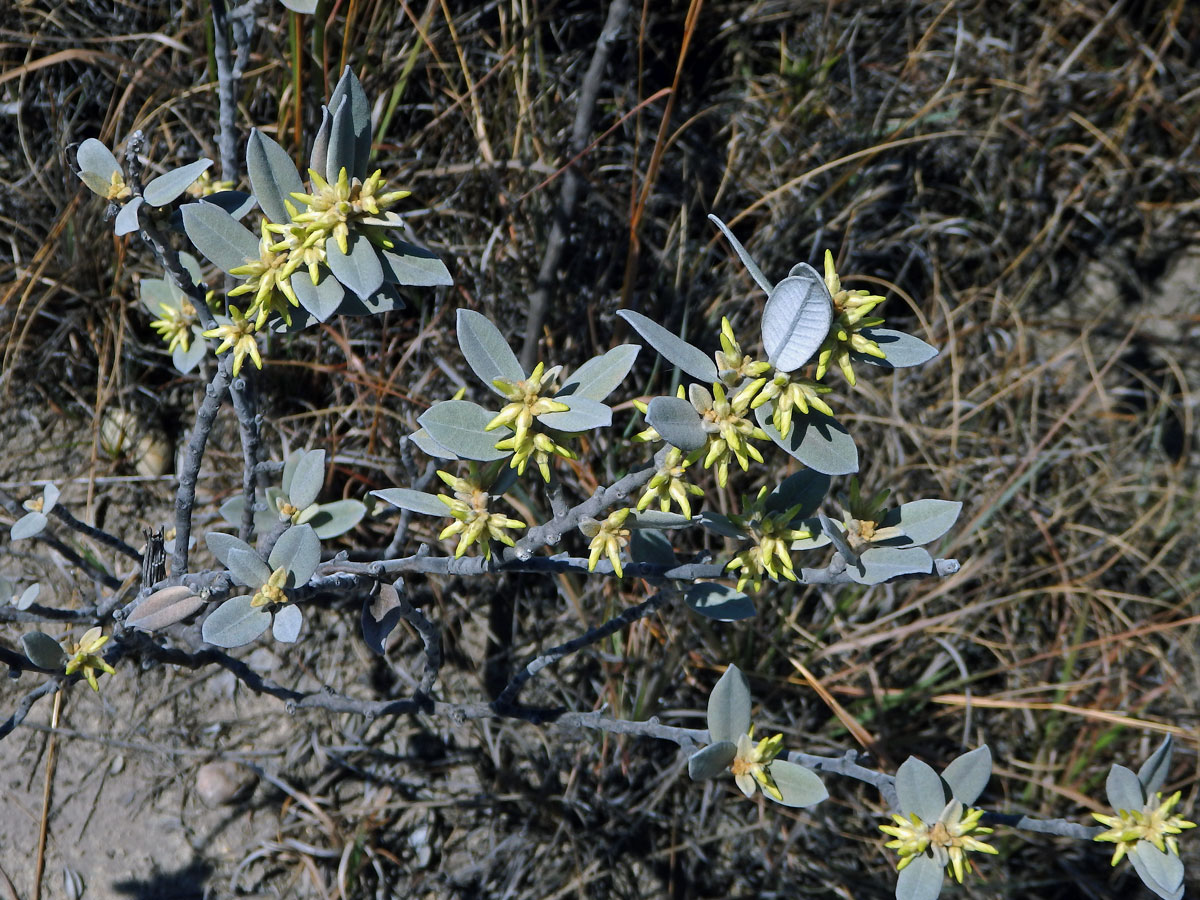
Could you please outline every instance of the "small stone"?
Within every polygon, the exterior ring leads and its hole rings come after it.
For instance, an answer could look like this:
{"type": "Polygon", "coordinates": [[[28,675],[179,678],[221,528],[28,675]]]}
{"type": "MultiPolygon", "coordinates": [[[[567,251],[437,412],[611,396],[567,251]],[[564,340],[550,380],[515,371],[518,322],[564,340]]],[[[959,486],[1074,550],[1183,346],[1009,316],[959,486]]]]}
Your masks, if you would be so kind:
{"type": "Polygon", "coordinates": [[[248,798],[252,792],[257,781],[257,777],[245,768],[232,762],[219,761],[205,764],[197,771],[195,782],[195,792],[204,804],[212,808],[234,804],[248,798]]]}

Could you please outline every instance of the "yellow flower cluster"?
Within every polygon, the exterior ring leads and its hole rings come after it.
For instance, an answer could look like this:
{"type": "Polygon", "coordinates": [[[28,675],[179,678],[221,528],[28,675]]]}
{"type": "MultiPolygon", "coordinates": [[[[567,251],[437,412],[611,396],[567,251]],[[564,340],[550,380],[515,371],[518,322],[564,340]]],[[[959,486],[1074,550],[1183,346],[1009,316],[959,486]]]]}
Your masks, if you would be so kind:
{"type": "Polygon", "coordinates": [[[902,870],[927,850],[931,851],[938,864],[947,867],[957,882],[962,883],[964,878],[966,853],[971,851],[998,854],[995,848],[973,836],[992,833],[992,829],[978,825],[983,813],[981,809],[965,808],[958,800],[951,800],[934,823],[924,823],[915,812],[907,818],[897,813],[892,816],[894,824],[879,826],[880,830],[895,839],[885,844],[888,848],[896,850],[900,857],[897,869],[902,870]]]}
{"type": "Polygon", "coordinates": [[[623,577],[623,571],[620,558],[620,551],[629,543],[631,531],[623,526],[632,510],[628,508],[623,508],[614,511],[602,522],[586,517],[582,521],[579,526],[581,532],[590,539],[590,550],[588,571],[593,573],[602,553],[608,557],[618,578],[623,577]]]}
{"type": "Polygon", "coordinates": [[[1116,845],[1111,863],[1114,867],[1140,841],[1147,841],[1161,852],[1179,855],[1178,841],[1174,836],[1197,825],[1171,812],[1181,798],[1181,792],[1177,791],[1163,802],[1161,791],[1156,796],[1158,803],[1143,810],[1118,810],[1116,815],[1093,813],[1093,817],[1102,824],[1108,826],[1107,830],[1094,837],[1095,841],[1112,842],[1116,845]]]}
{"type": "Polygon", "coordinates": [[[97,653],[110,637],[101,635],[101,628],[97,626],[86,631],[79,641],[67,648],[70,658],[65,667],[65,675],[71,675],[81,670],[90,687],[95,691],[99,691],[96,670],[112,675],[116,671],[97,653]]]}
{"type": "Polygon", "coordinates": [[[867,314],[886,298],[861,290],[843,290],[834,266],[832,253],[826,250],[824,264],[826,285],[833,300],[835,317],[829,333],[818,351],[815,378],[821,381],[832,363],[836,363],[852,386],[856,381],[849,352],[853,351],[882,359],[886,357],[876,342],[861,334],[862,329],[883,324],[883,318],[867,318],[867,314]]]}
{"type": "Polygon", "coordinates": [[[520,521],[488,510],[490,495],[481,482],[477,468],[472,464],[468,477],[457,477],[443,471],[437,471],[438,477],[452,489],[453,498],[439,493],[438,499],[448,507],[449,513],[455,520],[440,533],[439,539],[445,539],[457,534],[459,539],[454,558],[460,558],[472,544],[479,543],[485,560],[491,558],[491,539],[513,547],[515,541],[506,531],[527,527],[520,521]]]}

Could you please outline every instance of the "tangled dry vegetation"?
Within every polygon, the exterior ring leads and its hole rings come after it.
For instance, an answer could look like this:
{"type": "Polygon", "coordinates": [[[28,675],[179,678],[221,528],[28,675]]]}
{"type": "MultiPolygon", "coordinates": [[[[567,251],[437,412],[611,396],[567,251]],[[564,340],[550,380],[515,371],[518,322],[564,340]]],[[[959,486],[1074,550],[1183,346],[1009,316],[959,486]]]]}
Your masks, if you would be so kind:
{"type": "MultiPolygon", "coordinates": [[[[957,577],[867,589],[770,588],[751,623],[719,626],[671,609],[566,665],[541,687],[540,701],[699,726],[704,696],[728,661],[750,673],[762,714],[793,746],[828,753],[864,744],[882,768],[915,753],[939,767],[964,747],[989,742],[999,763],[988,806],[1079,818],[1099,808],[1109,762],[1142,758],[1165,731],[1194,770],[1199,663],[1195,440],[1200,109],[1200,8],[1190,2],[798,3],[788,0],[634,3],[613,45],[576,173],[582,182],[541,329],[539,358],[574,365],[620,339],[615,310],[637,308],[708,346],[722,314],[747,334],[763,299],[704,218],[722,215],[771,277],[831,247],[848,284],[889,294],[888,319],[942,349],[934,363],[845,389],[838,402],[862,452],[864,485],[964,502],[964,517],[941,553],[965,562],[957,577]]],[[[102,700],[72,694],[53,750],[44,731],[19,731],[0,751],[24,790],[55,786],[48,865],[74,868],[97,896],[530,897],[890,897],[895,864],[882,846],[878,796],[838,782],[814,812],[755,808],[725,783],[689,784],[673,747],[519,724],[374,721],[287,712],[205,674],[157,669],[108,679],[102,700]],[[72,759],[81,791],[98,808],[119,784],[136,844],[139,818],[174,816],[186,850],[171,861],[130,861],[121,878],[105,882],[106,828],[66,811],[72,759]],[[195,795],[195,771],[212,758],[251,761],[262,771],[253,799],[205,819],[195,795]]],[[[451,330],[457,306],[486,311],[520,344],[565,177],[579,92],[606,13],[602,3],[505,0],[477,5],[355,0],[335,6],[320,40],[275,2],[260,4],[238,127],[257,124],[295,151],[343,61],[351,62],[378,105],[377,159],[391,181],[411,187],[410,221],[455,272],[455,287],[379,319],[341,320],[272,346],[261,384],[273,446],[326,447],[337,466],[325,497],[411,483],[401,442],[425,407],[469,382],[451,330]]],[[[169,479],[136,477],[136,459],[106,456],[96,440],[102,410],[125,408],[177,437],[198,380],[177,377],[137,304],[137,281],[159,275],[137,241],[118,240],[68,166],[67,144],[93,135],[113,144],[143,128],[154,164],[218,155],[204,3],[28,1],[10,5],[3,31],[0,279],[5,447],[3,491],[22,500],[33,477],[68,482],[77,514],[128,522],[124,538],[169,518],[169,479]]],[[[414,600],[446,627],[448,693],[484,697],[533,652],[645,597],[641,584],[518,577],[483,583],[414,582],[414,600]]],[[[1117,897],[1141,890],[1128,869],[1110,870],[1101,848],[998,833],[999,860],[963,896],[1117,897]]],[[[322,610],[303,649],[256,660],[283,681],[378,697],[405,690],[416,637],[403,635],[384,664],[357,647],[352,610],[322,610]]],[[[583,495],[639,459],[623,442],[623,418],[563,478],[583,495]]],[[[0,864],[21,891],[30,891],[40,809],[35,803],[0,835],[0,864]]],[[[201,485],[216,500],[238,487],[233,440],[201,485]]],[[[626,390],[665,393],[670,377],[644,352],[626,390]]],[[[343,540],[353,552],[386,546],[393,523],[373,519],[343,540]]],[[[7,556],[2,569],[42,567],[57,590],[86,590],[44,560],[7,556]]],[[[764,481],[754,473],[706,496],[718,508],[764,481]]],[[[1173,783],[1193,808],[1195,776],[1173,783]]],[[[522,513],[544,515],[542,498],[529,495],[522,513]]],[[[1196,870],[1195,841],[1183,841],[1183,861],[1196,870]]],[[[5,716],[21,691],[0,689],[5,716]]]]}

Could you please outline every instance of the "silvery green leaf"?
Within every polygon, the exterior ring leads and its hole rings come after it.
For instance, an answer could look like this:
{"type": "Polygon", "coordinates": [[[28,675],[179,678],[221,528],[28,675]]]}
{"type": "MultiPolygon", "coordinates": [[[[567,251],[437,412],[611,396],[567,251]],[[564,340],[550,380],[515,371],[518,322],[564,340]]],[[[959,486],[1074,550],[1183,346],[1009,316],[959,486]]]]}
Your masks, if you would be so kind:
{"type": "Polygon", "coordinates": [[[302,448],[297,448],[290,452],[284,462],[281,477],[281,486],[284,495],[289,495],[291,490],[291,484],[300,461],[304,458],[305,452],[302,448]]]}
{"type": "Polygon", "coordinates": [[[392,250],[381,250],[380,254],[386,280],[394,284],[416,286],[436,286],[453,284],[453,279],[447,267],[437,255],[427,249],[399,240],[392,240],[395,245],[392,250]]]}
{"type": "Polygon", "coordinates": [[[369,215],[361,217],[358,221],[362,224],[367,225],[374,225],[389,228],[403,228],[405,221],[405,217],[398,213],[391,210],[384,210],[375,215],[369,215]]]}
{"type": "MultiPolygon", "coordinates": [[[[372,127],[369,103],[359,80],[347,64],[330,98],[329,109],[337,111],[341,106],[343,97],[349,100],[346,107],[350,122],[350,128],[353,138],[353,158],[346,165],[350,176],[365,180],[371,148],[372,127]]],[[[336,114],[332,128],[334,134],[337,129],[336,114]]]]}
{"type": "Polygon", "coordinates": [[[321,174],[325,173],[327,169],[327,158],[332,119],[331,114],[327,106],[321,106],[321,122],[314,140],[309,163],[309,168],[321,174]]]}
{"type": "Polygon", "coordinates": [[[1160,851],[1148,841],[1140,840],[1128,852],[1128,856],[1139,877],[1148,888],[1164,900],[1180,900],[1184,893],[1184,867],[1182,861],[1173,853],[1160,851]]]}
{"type": "Polygon", "coordinates": [[[163,207],[177,199],[213,164],[211,159],[203,158],[184,166],[173,169],[153,179],[144,187],[143,196],[145,202],[154,207],[163,207]]]}
{"type": "Polygon", "coordinates": [[[437,443],[424,428],[419,428],[410,435],[410,439],[421,451],[434,458],[447,459],[457,459],[457,455],[447,448],[437,443]]]}
{"type": "Polygon", "coordinates": [[[272,632],[275,640],[285,643],[294,643],[297,639],[303,623],[303,614],[299,607],[289,604],[275,612],[272,627],[272,632]]]}
{"type": "Polygon", "coordinates": [[[562,432],[575,433],[596,430],[612,426],[612,409],[600,401],[581,395],[567,395],[554,398],[559,402],[564,403],[570,407],[567,411],[549,413],[536,417],[543,426],[562,432]]]}
{"type": "Polygon", "coordinates": [[[228,554],[235,549],[253,554],[256,552],[248,544],[233,535],[219,532],[211,532],[205,535],[205,543],[211,553],[224,565],[228,568],[228,554]]]}
{"type": "Polygon", "coordinates": [[[288,587],[298,587],[307,583],[314,573],[320,562],[320,542],[313,529],[308,524],[290,527],[277,541],[269,557],[269,564],[272,569],[286,567],[289,573],[288,587]]]}
{"type": "Polygon", "coordinates": [[[764,792],[765,796],[782,805],[795,808],[804,808],[813,806],[828,798],[828,792],[820,778],[812,771],[806,767],[777,758],[768,765],[767,769],[783,799],[777,799],[764,792]]]}
{"type": "Polygon", "coordinates": [[[628,322],[638,333],[648,343],[667,360],[700,382],[715,383],[718,379],[718,371],[712,358],[697,348],[647,317],[631,310],[620,310],[617,314],[628,322]]]}
{"type": "Polygon", "coordinates": [[[271,569],[256,552],[235,547],[228,550],[226,564],[236,583],[257,589],[266,584],[272,573],[271,569]]]}
{"type": "Polygon", "coordinates": [[[899,507],[886,513],[880,524],[883,527],[895,525],[901,528],[906,539],[902,543],[914,545],[923,545],[938,539],[948,532],[957,519],[962,507],[961,502],[932,499],[923,499],[903,504],[899,507]]]}
{"type": "Polygon", "coordinates": [[[734,664],[729,664],[725,672],[717,682],[709,698],[707,709],[707,723],[713,744],[728,741],[736,742],[740,736],[748,732],[751,718],[751,695],[745,677],[734,664]]]}
{"type": "Polygon", "coordinates": [[[142,197],[134,196],[123,205],[114,222],[114,233],[119,237],[136,232],[140,228],[139,217],[139,211],[144,202],[142,197]]]}
{"type": "Polygon", "coordinates": [[[565,380],[559,393],[559,399],[566,395],[586,397],[601,402],[624,380],[632,366],[641,347],[633,344],[623,344],[587,361],[565,380]]]}
{"type": "Polygon", "coordinates": [[[936,900],[940,893],[944,880],[944,867],[929,855],[918,855],[902,870],[898,872],[895,896],[897,900],[936,900]]]}
{"type": "Polygon", "coordinates": [[[205,601],[184,585],[176,585],[156,591],[138,603],[134,609],[126,616],[126,626],[150,632],[179,623],[195,613],[205,605],[205,601]]]}
{"type": "Polygon", "coordinates": [[[24,654],[34,665],[44,669],[58,669],[64,666],[67,661],[67,656],[59,642],[50,636],[40,631],[34,631],[22,635],[20,640],[24,654]]]}
{"type": "Polygon", "coordinates": [[[703,426],[701,416],[690,401],[675,397],[656,397],[649,402],[646,414],[646,422],[656,430],[666,442],[684,451],[696,450],[703,446],[709,437],[703,426]]]}
{"type": "Polygon", "coordinates": [[[517,358],[496,326],[485,316],[472,310],[460,308],[457,312],[456,327],[459,346],[468,364],[479,379],[491,390],[499,395],[505,396],[492,382],[496,379],[503,379],[512,382],[522,381],[527,377],[517,358]]]}
{"type": "Polygon", "coordinates": [[[172,363],[181,374],[186,374],[193,370],[204,357],[207,351],[207,346],[199,328],[193,328],[193,335],[186,350],[178,344],[172,352],[172,363]]]}
{"type": "Polygon", "coordinates": [[[60,491],[54,483],[49,483],[44,486],[42,501],[42,513],[49,514],[57,504],[60,495],[60,491]]]}
{"type": "Polygon", "coordinates": [[[382,286],[384,277],[383,271],[376,249],[373,244],[362,235],[351,233],[347,246],[348,252],[343,255],[335,238],[329,237],[325,244],[327,265],[339,282],[361,299],[369,298],[382,286]]]}
{"type": "Polygon", "coordinates": [[[344,96],[331,96],[330,107],[332,114],[332,119],[325,174],[326,179],[331,185],[336,183],[343,167],[350,178],[354,176],[356,145],[350,99],[344,96]]]}
{"type": "Polygon", "coordinates": [[[785,440],[771,422],[773,404],[767,403],[755,410],[755,416],[760,426],[776,444],[805,465],[819,472],[830,475],[851,474],[858,471],[858,453],[852,438],[842,425],[832,418],[814,410],[806,414],[793,416],[791,432],[785,440]]]}
{"type": "Polygon", "coordinates": [[[48,522],[46,515],[40,512],[28,512],[14,523],[10,532],[10,540],[16,541],[33,537],[41,533],[48,522]]]}
{"type": "Polygon", "coordinates": [[[850,567],[848,571],[851,578],[859,584],[870,585],[880,584],[905,575],[931,574],[934,566],[932,557],[921,547],[891,547],[869,546],[859,556],[859,568],[850,567]]]}
{"type": "Polygon", "coordinates": [[[801,273],[792,275],[784,279],[770,291],[761,320],[761,335],[768,359],[780,372],[791,372],[803,366],[816,353],[828,334],[833,314],[832,299],[823,279],[810,265],[802,264],[801,273]]]}
{"type": "Polygon", "coordinates": [[[1146,795],[1142,783],[1131,770],[1118,764],[1113,764],[1106,780],[1106,790],[1109,803],[1117,811],[1127,810],[1142,811],[1146,804],[1146,795]]]}
{"type": "Polygon", "coordinates": [[[747,538],[747,534],[728,517],[712,511],[704,510],[699,514],[698,521],[705,528],[721,536],[739,540],[747,538]]]}
{"type": "Polygon", "coordinates": [[[629,527],[636,529],[676,529],[686,527],[691,524],[692,519],[681,514],[650,509],[640,511],[633,510],[628,521],[629,527]]]}
{"type": "Polygon", "coordinates": [[[359,316],[376,315],[387,312],[404,309],[407,305],[394,286],[385,281],[378,290],[366,298],[361,298],[348,294],[338,311],[340,315],[351,316],[359,316]]]}
{"type": "Polygon", "coordinates": [[[323,540],[342,535],[358,525],[365,515],[366,507],[362,502],[354,499],[345,499],[320,505],[316,514],[306,523],[312,528],[319,539],[323,540]]]}
{"type": "Polygon", "coordinates": [[[280,0],[280,3],[291,11],[302,14],[310,14],[314,13],[318,4],[318,0],[280,0]]]}
{"type": "Polygon", "coordinates": [[[827,516],[823,512],[819,512],[817,518],[822,532],[851,568],[856,569],[861,568],[858,554],[850,546],[841,525],[835,523],[827,516]]]}
{"type": "Polygon", "coordinates": [[[81,178],[89,189],[103,197],[107,196],[108,190],[112,183],[113,172],[121,172],[120,166],[112,152],[101,142],[93,138],[88,138],[81,143],[77,151],[76,159],[81,178]]]}
{"type": "Polygon", "coordinates": [[[899,805],[902,813],[905,817],[915,812],[924,823],[933,823],[939,819],[949,800],[943,780],[930,766],[914,757],[910,756],[899,768],[896,774],[895,784],[899,805]]]}
{"type": "Polygon", "coordinates": [[[142,278],[139,285],[139,299],[144,309],[157,319],[163,315],[162,305],[172,309],[179,309],[179,304],[168,283],[165,279],[151,278],[142,278]]]}
{"type": "Polygon", "coordinates": [[[401,605],[397,589],[392,585],[380,582],[378,594],[364,600],[361,619],[361,624],[364,641],[374,653],[382,656],[385,652],[385,641],[401,619],[401,605]]]}
{"type": "Polygon", "coordinates": [[[967,807],[972,806],[983,791],[991,777],[992,767],[992,757],[987,744],[963,754],[954,760],[943,770],[942,777],[949,785],[954,798],[967,807]]]}
{"type": "Polygon", "coordinates": [[[461,458],[486,462],[511,457],[511,451],[495,449],[495,444],[511,436],[512,432],[504,427],[484,432],[485,427],[495,416],[471,401],[457,400],[437,402],[419,417],[418,421],[433,440],[461,458]]]}
{"type": "Polygon", "coordinates": [[[36,582],[26,587],[20,596],[13,599],[13,604],[17,610],[23,611],[29,609],[40,594],[41,584],[36,582]]]}
{"type": "Polygon", "coordinates": [[[271,615],[260,607],[252,607],[250,596],[239,596],[227,600],[206,617],[202,627],[202,637],[205,642],[224,648],[231,648],[247,644],[259,637],[271,624],[271,615]]]}
{"type": "Polygon", "coordinates": [[[209,260],[226,273],[245,264],[249,260],[259,260],[259,241],[252,233],[221,208],[212,204],[192,203],[184,206],[181,211],[185,230],[195,247],[209,260]]]}
{"type": "Polygon", "coordinates": [[[764,504],[769,512],[778,513],[800,506],[795,518],[805,518],[812,515],[828,491],[831,480],[829,476],[810,468],[806,468],[789,476],[771,491],[764,504]]]}
{"type": "Polygon", "coordinates": [[[863,336],[876,342],[885,355],[884,359],[851,351],[852,360],[885,369],[905,368],[919,365],[938,355],[938,350],[922,340],[904,332],[889,329],[866,327],[859,331],[863,336]]]}
{"type": "Polygon", "coordinates": [[[290,156],[284,148],[271,138],[254,128],[247,143],[246,163],[252,189],[264,214],[272,223],[288,223],[292,218],[284,202],[290,202],[294,208],[299,204],[291,197],[291,193],[304,193],[304,185],[290,156]]]}
{"type": "Polygon", "coordinates": [[[198,202],[214,205],[222,209],[229,214],[236,220],[240,220],[257,205],[257,199],[254,195],[238,190],[223,190],[198,198],[198,202]]]}
{"type": "Polygon", "coordinates": [[[301,267],[291,276],[290,283],[302,307],[310,313],[318,322],[324,322],[334,314],[345,297],[345,292],[339,280],[326,269],[321,269],[317,285],[313,285],[310,275],[305,267],[301,267]]]}
{"type": "Polygon", "coordinates": [[[286,490],[290,503],[297,508],[302,510],[314,503],[323,485],[325,476],[325,452],[323,448],[309,451],[302,451],[290,474],[286,490]]]}
{"type": "Polygon", "coordinates": [[[371,494],[399,508],[422,514],[443,517],[449,516],[449,508],[433,494],[404,488],[392,488],[370,491],[371,494]]]}
{"type": "Polygon", "coordinates": [[[653,564],[671,568],[678,563],[670,541],[665,535],[658,531],[650,531],[634,530],[631,535],[629,549],[630,558],[636,562],[653,564]]]}
{"type": "Polygon", "coordinates": [[[743,246],[734,236],[728,227],[717,216],[710,214],[708,217],[719,229],[730,243],[746,268],[754,279],[763,290],[769,294],[772,289],[772,284],[765,276],[743,246]]]}
{"type": "Polygon", "coordinates": [[[727,770],[736,756],[737,744],[731,741],[722,741],[711,744],[691,755],[688,761],[688,769],[689,777],[693,780],[706,780],[719,776],[727,770]]]}
{"type": "Polygon", "coordinates": [[[1168,734],[1157,748],[1138,770],[1138,779],[1142,784],[1147,798],[1152,797],[1161,790],[1169,771],[1173,745],[1173,736],[1168,734]]]}
{"type": "Polygon", "coordinates": [[[239,493],[230,497],[218,506],[218,512],[227,523],[234,525],[239,525],[241,521],[241,517],[245,504],[244,495],[239,493]]]}
{"type": "Polygon", "coordinates": [[[718,621],[738,621],[754,617],[756,610],[752,600],[745,594],[729,586],[717,583],[697,582],[690,586],[685,593],[685,602],[694,612],[718,621]]]}

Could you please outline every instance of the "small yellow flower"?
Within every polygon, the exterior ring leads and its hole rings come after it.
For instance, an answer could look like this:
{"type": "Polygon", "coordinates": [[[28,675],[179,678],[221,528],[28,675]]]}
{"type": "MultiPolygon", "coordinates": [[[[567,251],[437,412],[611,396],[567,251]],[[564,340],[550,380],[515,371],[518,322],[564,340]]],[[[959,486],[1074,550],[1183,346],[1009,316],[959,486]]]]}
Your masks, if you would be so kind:
{"type": "Polygon", "coordinates": [[[764,504],[768,492],[764,485],[753,503],[747,504],[744,514],[730,517],[732,522],[754,542],[752,546],[738,553],[725,567],[730,570],[741,570],[736,588],[741,592],[749,583],[755,592],[761,589],[764,575],[777,582],[782,579],[797,581],[791,557],[791,544],[796,541],[809,539],[813,536],[809,530],[792,528],[791,523],[799,513],[799,506],[780,512],[768,513],[764,504]]]}
{"type": "Polygon", "coordinates": [[[995,848],[973,836],[990,834],[992,829],[978,825],[983,813],[981,809],[965,808],[960,801],[951,799],[935,822],[926,825],[914,812],[907,819],[898,814],[893,814],[894,825],[879,826],[880,830],[896,839],[884,845],[897,851],[901,858],[897,867],[900,871],[928,848],[939,865],[947,867],[957,882],[962,883],[964,878],[966,853],[971,851],[998,854],[995,848]]]}
{"type": "Polygon", "coordinates": [[[879,326],[885,321],[881,318],[866,318],[867,314],[886,298],[861,290],[843,290],[834,267],[832,253],[827,249],[824,262],[826,284],[832,297],[835,316],[828,335],[818,351],[815,378],[821,381],[832,363],[836,363],[852,386],[856,381],[852,366],[851,351],[882,359],[886,356],[877,343],[860,333],[863,328],[879,326]]]}
{"type": "Polygon", "coordinates": [[[891,540],[904,535],[903,530],[897,525],[880,527],[884,517],[883,505],[890,493],[890,489],[884,489],[871,496],[863,496],[860,492],[860,487],[857,477],[851,479],[849,499],[843,501],[843,512],[842,523],[848,544],[855,553],[865,549],[871,544],[891,540]]]}
{"type": "Polygon", "coordinates": [[[67,649],[71,657],[65,668],[65,674],[70,675],[81,670],[88,683],[94,691],[98,692],[96,669],[111,675],[116,672],[97,652],[110,638],[101,634],[101,628],[97,626],[88,630],[77,643],[67,649]]]}
{"type": "Polygon", "coordinates": [[[509,450],[514,453],[508,465],[520,474],[524,474],[528,463],[532,458],[546,483],[550,481],[549,461],[555,456],[571,460],[578,458],[574,452],[556,442],[546,434],[528,431],[520,442],[515,435],[498,442],[494,447],[499,450],[509,450]]]}
{"type": "Polygon", "coordinates": [[[554,367],[549,370],[544,370],[544,364],[539,362],[529,377],[515,382],[499,378],[493,381],[494,386],[510,401],[485,427],[486,432],[506,425],[514,430],[515,445],[523,445],[535,418],[550,413],[563,412],[569,409],[569,405],[541,395],[556,392],[558,388],[556,379],[561,367],[554,367]]]}
{"type": "Polygon", "coordinates": [[[299,308],[299,301],[290,283],[290,277],[303,260],[288,253],[277,253],[273,250],[270,232],[264,227],[260,236],[259,255],[258,259],[248,259],[245,264],[230,270],[231,275],[246,278],[246,282],[229,291],[228,296],[233,297],[251,293],[255,295],[246,312],[248,318],[254,316],[256,329],[261,329],[271,314],[276,312],[289,326],[292,322],[288,305],[299,308]]]}
{"type": "Polygon", "coordinates": [[[179,346],[186,352],[189,348],[194,326],[197,320],[194,306],[185,299],[178,308],[165,303],[158,304],[163,313],[162,318],[151,322],[152,326],[168,344],[168,352],[173,352],[179,346]]]}
{"type": "Polygon", "coordinates": [[[309,226],[310,234],[319,234],[321,245],[331,235],[344,255],[348,251],[348,238],[352,228],[375,242],[390,248],[391,243],[372,227],[360,224],[361,219],[377,216],[409,195],[408,191],[379,192],[383,182],[382,174],[378,170],[364,181],[349,178],[346,168],[342,168],[332,185],[313,169],[309,170],[312,194],[296,193],[291,195],[297,202],[307,207],[306,211],[292,216],[292,223],[309,226]]]}
{"type": "Polygon", "coordinates": [[[753,356],[743,353],[733,333],[732,327],[727,317],[722,317],[720,343],[722,349],[716,352],[714,358],[723,383],[735,385],[747,379],[757,379],[772,368],[769,362],[757,360],[753,356]]]}
{"type": "Polygon", "coordinates": [[[254,322],[242,314],[236,307],[229,306],[231,322],[203,332],[203,337],[216,338],[223,340],[215,351],[218,355],[232,348],[234,353],[234,361],[232,371],[234,377],[238,374],[245,357],[249,355],[259,370],[263,367],[256,340],[256,326],[254,322]]]}
{"type": "Polygon", "coordinates": [[[105,195],[106,199],[115,202],[127,201],[132,195],[132,191],[125,182],[121,172],[118,170],[112,173],[110,184],[105,195]]]}
{"type": "Polygon", "coordinates": [[[749,439],[769,440],[769,436],[746,416],[750,402],[749,398],[740,394],[731,401],[727,398],[724,386],[714,383],[712,394],[695,384],[689,395],[694,408],[700,413],[703,427],[709,434],[709,440],[697,455],[697,459],[702,455],[704,468],[715,467],[718,483],[722,487],[726,486],[730,459],[735,459],[743,471],[747,471],[751,459],[759,463],[764,462],[761,454],[749,439]]]}
{"type": "Polygon", "coordinates": [[[629,543],[631,531],[623,526],[632,510],[628,508],[622,508],[614,511],[602,522],[586,517],[582,521],[579,526],[581,532],[590,539],[589,547],[590,551],[588,571],[593,573],[602,553],[608,557],[618,578],[624,577],[620,557],[621,550],[629,543]]]}
{"type": "Polygon", "coordinates": [[[186,189],[185,193],[192,198],[197,199],[220,192],[232,190],[234,186],[233,181],[213,181],[210,172],[206,170],[186,189]]]}
{"type": "Polygon", "coordinates": [[[1194,823],[1172,814],[1172,810],[1181,798],[1181,792],[1177,791],[1164,801],[1161,792],[1156,794],[1156,804],[1148,805],[1142,810],[1118,810],[1115,815],[1092,813],[1093,817],[1109,829],[1093,837],[1095,841],[1112,842],[1116,845],[1111,863],[1114,866],[1141,841],[1147,841],[1161,852],[1179,855],[1178,841],[1174,836],[1183,830],[1196,827],[1194,823]]]}
{"type": "Polygon", "coordinates": [[[668,512],[673,501],[685,516],[692,517],[690,496],[703,496],[703,489],[687,481],[684,477],[685,471],[691,463],[678,448],[671,447],[664,456],[661,464],[646,486],[636,506],[638,512],[647,509],[652,503],[657,502],[661,511],[668,512]]]}
{"type": "Polygon", "coordinates": [[[453,498],[439,493],[438,499],[446,505],[454,521],[440,533],[439,539],[445,539],[458,534],[459,539],[454,558],[460,558],[472,544],[479,543],[485,560],[491,558],[491,541],[496,540],[508,546],[514,546],[514,540],[506,531],[526,528],[525,523],[489,510],[490,494],[483,484],[477,467],[472,463],[467,477],[457,477],[443,471],[437,471],[438,477],[454,491],[453,498]]]}
{"type": "Polygon", "coordinates": [[[791,429],[793,411],[798,410],[800,414],[808,414],[810,407],[832,418],[834,412],[819,395],[831,392],[832,388],[792,373],[776,372],[769,381],[765,379],[750,405],[750,409],[756,409],[768,402],[774,401],[772,423],[781,436],[787,436],[791,429]]]}
{"type": "Polygon", "coordinates": [[[288,573],[286,567],[279,567],[273,571],[267,582],[260,587],[253,596],[251,602],[251,607],[260,607],[270,604],[287,604],[288,599],[283,589],[287,581],[288,573]]]}
{"type": "Polygon", "coordinates": [[[765,738],[755,743],[753,739],[753,725],[748,733],[739,735],[736,755],[730,765],[737,786],[747,798],[753,798],[757,786],[769,796],[778,801],[782,801],[783,797],[770,774],[768,766],[779,754],[783,749],[782,734],[777,734],[770,738],[765,738]]]}

